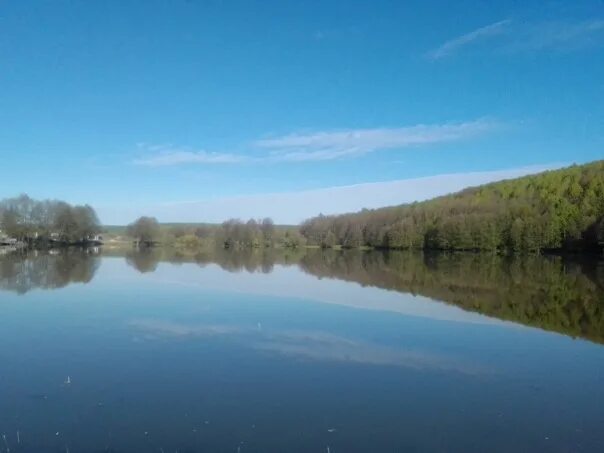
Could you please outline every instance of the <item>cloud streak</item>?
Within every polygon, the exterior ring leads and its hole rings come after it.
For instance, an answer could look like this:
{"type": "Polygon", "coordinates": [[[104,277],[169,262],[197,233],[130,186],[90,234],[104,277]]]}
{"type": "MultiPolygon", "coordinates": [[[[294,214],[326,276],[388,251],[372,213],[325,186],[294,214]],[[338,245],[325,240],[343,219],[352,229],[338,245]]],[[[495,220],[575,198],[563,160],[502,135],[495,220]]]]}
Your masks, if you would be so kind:
{"type": "Polygon", "coordinates": [[[488,40],[492,43],[491,51],[510,53],[533,52],[551,50],[571,51],[604,42],[604,19],[595,19],[583,21],[554,21],[531,23],[512,22],[511,20],[505,19],[485,26],[445,42],[435,49],[426,54],[427,58],[433,60],[439,60],[453,55],[488,40]]]}
{"type": "Polygon", "coordinates": [[[458,51],[462,48],[471,44],[477,41],[483,40],[504,33],[511,23],[511,20],[506,19],[487,25],[465,34],[450,40],[446,42],[436,49],[428,53],[428,59],[437,60],[446,57],[458,51]]]}
{"type": "Polygon", "coordinates": [[[256,141],[254,146],[271,151],[271,159],[284,162],[317,161],[331,160],[349,156],[359,155],[381,150],[397,149],[430,144],[450,142],[473,137],[491,130],[495,127],[495,123],[484,120],[476,120],[471,122],[430,125],[419,125],[407,127],[393,128],[360,129],[304,134],[293,134],[256,141]]]}
{"type": "Polygon", "coordinates": [[[175,166],[185,164],[234,164],[244,162],[248,160],[246,156],[242,155],[233,154],[202,151],[194,151],[183,149],[167,147],[163,147],[157,151],[155,146],[154,154],[139,158],[132,162],[137,165],[148,166],[152,167],[175,166]]]}
{"type": "Polygon", "coordinates": [[[490,131],[497,127],[496,122],[481,119],[467,122],[426,125],[422,124],[413,126],[393,128],[353,129],[334,131],[322,131],[303,134],[299,133],[257,140],[250,144],[251,149],[262,154],[251,156],[239,154],[198,151],[167,146],[154,146],[145,148],[146,156],[134,160],[133,164],[155,167],[191,164],[224,164],[318,162],[357,156],[381,150],[398,149],[441,143],[446,143],[471,138],[490,131]]]}
{"type": "Polygon", "coordinates": [[[531,27],[527,27],[519,29],[516,34],[516,38],[509,44],[508,51],[529,51],[558,50],[567,51],[579,49],[604,41],[604,19],[599,19],[573,23],[563,22],[545,22],[531,27]]]}

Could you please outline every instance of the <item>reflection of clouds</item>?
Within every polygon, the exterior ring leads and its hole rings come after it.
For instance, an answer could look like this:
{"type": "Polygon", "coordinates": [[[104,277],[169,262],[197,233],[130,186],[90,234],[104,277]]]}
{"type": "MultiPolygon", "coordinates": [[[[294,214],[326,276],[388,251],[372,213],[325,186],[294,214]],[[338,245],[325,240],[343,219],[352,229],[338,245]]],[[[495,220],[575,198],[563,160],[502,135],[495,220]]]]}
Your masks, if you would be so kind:
{"type": "Polygon", "coordinates": [[[395,366],[416,369],[451,371],[473,375],[490,373],[486,368],[455,358],[428,352],[400,347],[387,346],[360,340],[356,340],[321,331],[287,330],[266,331],[259,328],[228,325],[186,324],[162,320],[143,319],[133,321],[128,325],[145,334],[145,339],[170,338],[205,338],[221,336],[230,336],[241,342],[246,347],[259,351],[298,359],[318,361],[350,363],[385,366],[395,366]]]}
{"type": "MultiPolygon", "coordinates": [[[[149,285],[176,286],[250,295],[250,294],[283,298],[283,302],[307,300],[338,306],[375,311],[386,311],[405,315],[432,319],[465,323],[509,325],[502,321],[475,313],[421,296],[417,296],[369,286],[362,287],[357,284],[333,278],[318,279],[312,275],[300,272],[296,267],[276,266],[271,274],[247,273],[232,274],[214,264],[207,266],[201,274],[198,267],[193,265],[173,266],[160,266],[157,271],[148,281],[149,285]]],[[[121,269],[117,269],[111,278],[120,278],[124,274],[121,269]]],[[[137,275],[136,283],[140,281],[137,275]]]]}
{"type": "Polygon", "coordinates": [[[476,365],[465,363],[461,360],[427,352],[399,347],[386,346],[364,341],[355,341],[347,338],[321,332],[284,331],[252,344],[255,349],[301,359],[321,361],[356,363],[370,365],[378,365],[397,366],[416,369],[427,369],[447,371],[454,371],[466,374],[483,374],[489,371],[476,365]]]}
{"type": "Polygon", "coordinates": [[[133,320],[129,325],[136,329],[158,337],[206,337],[242,333],[241,329],[234,326],[220,325],[188,325],[174,322],[159,320],[147,319],[133,320]]]}

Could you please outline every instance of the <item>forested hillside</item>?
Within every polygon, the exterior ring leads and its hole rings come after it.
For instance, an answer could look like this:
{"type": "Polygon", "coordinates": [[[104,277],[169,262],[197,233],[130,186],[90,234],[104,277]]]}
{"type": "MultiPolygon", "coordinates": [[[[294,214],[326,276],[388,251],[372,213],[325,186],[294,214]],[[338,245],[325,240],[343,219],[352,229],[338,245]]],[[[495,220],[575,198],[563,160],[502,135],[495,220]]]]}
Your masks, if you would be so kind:
{"type": "Polygon", "coordinates": [[[458,193],[423,202],[335,216],[319,216],[302,223],[301,232],[309,243],[326,247],[340,245],[344,247],[415,248],[422,249],[535,251],[569,249],[601,249],[604,242],[604,160],[592,163],[489,184],[464,190],[458,193]]]}

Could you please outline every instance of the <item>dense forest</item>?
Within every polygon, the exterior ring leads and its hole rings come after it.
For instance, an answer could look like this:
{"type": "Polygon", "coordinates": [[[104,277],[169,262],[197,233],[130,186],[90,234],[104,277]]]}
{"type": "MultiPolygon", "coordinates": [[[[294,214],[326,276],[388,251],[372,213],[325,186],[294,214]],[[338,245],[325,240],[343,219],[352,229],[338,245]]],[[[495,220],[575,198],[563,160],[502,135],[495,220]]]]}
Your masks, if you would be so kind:
{"type": "Polygon", "coordinates": [[[319,216],[303,222],[300,231],[309,243],[323,247],[339,246],[353,248],[362,246],[397,249],[479,250],[533,251],[570,249],[601,250],[604,240],[604,160],[589,164],[572,167],[466,189],[458,193],[437,198],[428,201],[334,216],[319,216]]]}
{"type": "Polygon", "coordinates": [[[0,233],[4,236],[30,245],[52,241],[52,242],[73,244],[87,242],[102,230],[96,213],[93,208],[87,205],[73,206],[63,201],[49,200],[39,201],[33,199],[26,195],[22,195],[14,198],[5,199],[0,201],[0,233]]]}

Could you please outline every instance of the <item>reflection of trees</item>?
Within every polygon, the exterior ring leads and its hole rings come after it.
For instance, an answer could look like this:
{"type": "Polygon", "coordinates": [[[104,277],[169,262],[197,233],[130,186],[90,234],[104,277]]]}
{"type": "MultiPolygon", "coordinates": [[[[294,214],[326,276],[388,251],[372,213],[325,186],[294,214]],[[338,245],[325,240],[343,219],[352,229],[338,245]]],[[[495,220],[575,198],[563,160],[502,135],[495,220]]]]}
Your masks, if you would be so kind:
{"type": "MultiPolygon", "coordinates": [[[[192,255],[166,248],[144,248],[126,252],[126,261],[140,272],[153,272],[161,260],[176,263],[193,262],[200,265],[215,264],[230,272],[271,272],[274,265],[297,265],[304,271],[318,277],[332,278],[356,282],[365,286],[372,286],[421,295],[452,304],[464,309],[503,319],[604,343],[604,263],[595,259],[579,261],[555,256],[541,256],[509,257],[491,254],[430,254],[407,252],[365,252],[357,250],[345,251],[303,249],[285,250],[270,248],[231,250],[205,250],[192,255]]],[[[64,287],[72,283],[86,283],[91,281],[100,262],[97,252],[89,250],[64,249],[50,252],[10,253],[0,256],[0,289],[24,293],[35,288],[51,289],[64,287]]]]}
{"type": "Polygon", "coordinates": [[[149,248],[133,249],[125,253],[126,262],[141,272],[153,272],[161,260],[175,264],[184,263],[196,263],[202,266],[214,263],[230,273],[239,271],[271,273],[275,264],[293,264],[298,262],[305,251],[299,250],[283,250],[267,247],[265,248],[244,248],[233,250],[219,248],[197,251],[193,254],[170,248],[149,248]]]}
{"type": "Polygon", "coordinates": [[[224,269],[230,272],[239,272],[244,270],[251,273],[256,272],[268,273],[272,272],[275,263],[279,261],[280,253],[273,248],[263,248],[259,249],[249,248],[245,248],[237,251],[233,251],[221,249],[217,249],[214,254],[203,257],[217,264],[224,269]]]}
{"type": "Polygon", "coordinates": [[[141,273],[146,273],[155,271],[159,262],[161,259],[161,254],[160,250],[152,247],[142,247],[140,248],[133,249],[125,253],[126,262],[131,266],[141,273]]]}
{"type": "Polygon", "coordinates": [[[0,256],[0,288],[23,294],[35,288],[50,289],[62,288],[72,283],[87,283],[92,280],[100,262],[97,252],[90,250],[85,251],[81,250],[63,249],[59,251],[44,252],[14,253],[0,256]]]}
{"type": "Polygon", "coordinates": [[[508,257],[494,254],[460,253],[378,252],[319,250],[315,249],[283,250],[270,248],[264,249],[223,250],[207,251],[194,256],[189,256],[165,250],[161,259],[173,262],[193,261],[202,264],[216,263],[227,271],[270,272],[275,264],[298,264],[303,271],[319,277],[334,278],[382,288],[421,295],[452,304],[464,309],[503,319],[604,343],[604,263],[593,259],[580,261],[556,256],[522,256],[508,257]]]}
{"type": "Polygon", "coordinates": [[[300,264],[301,269],[313,275],[353,281],[361,284],[418,294],[453,304],[463,309],[511,321],[604,343],[604,264],[592,261],[572,261],[558,257],[530,256],[514,258],[488,254],[432,254],[393,252],[388,253],[338,252],[328,253],[318,251],[305,255],[300,264]]]}
{"type": "MultiPolygon", "coordinates": [[[[308,249],[288,250],[268,249],[208,250],[191,256],[165,248],[145,257],[177,263],[194,262],[203,265],[214,263],[230,272],[271,272],[275,264],[286,265],[296,264],[304,271],[318,277],[333,278],[386,289],[421,295],[455,305],[465,310],[604,343],[604,262],[593,259],[578,260],[556,256],[520,256],[510,257],[493,254],[463,253],[380,252],[376,251],[365,252],[358,250],[343,251],[308,249]]],[[[148,269],[154,269],[156,262],[148,269]]]]}
{"type": "MultiPolygon", "coordinates": [[[[194,262],[200,265],[215,264],[230,272],[271,272],[275,264],[286,265],[297,264],[303,271],[319,277],[334,278],[382,288],[422,295],[486,315],[604,343],[604,263],[593,259],[580,261],[551,256],[508,257],[489,254],[429,254],[406,252],[384,252],[301,250],[281,250],[272,248],[232,250],[208,250],[191,255],[169,249],[145,248],[126,252],[126,261],[140,272],[153,272],[161,260],[175,263],[194,262]]],[[[95,251],[65,249],[51,252],[10,253],[0,256],[0,289],[24,293],[35,288],[51,289],[64,287],[72,283],[87,283],[91,281],[101,261],[95,251]]]]}

